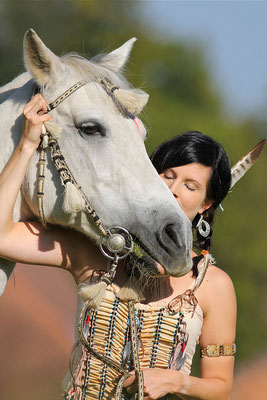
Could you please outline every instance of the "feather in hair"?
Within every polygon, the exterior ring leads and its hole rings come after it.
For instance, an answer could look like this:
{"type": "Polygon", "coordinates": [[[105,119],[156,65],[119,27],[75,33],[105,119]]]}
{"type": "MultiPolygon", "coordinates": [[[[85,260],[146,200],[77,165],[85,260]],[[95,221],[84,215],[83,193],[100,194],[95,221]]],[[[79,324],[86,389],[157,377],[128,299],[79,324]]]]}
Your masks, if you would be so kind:
{"type": "Polygon", "coordinates": [[[236,163],[231,169],[231,173],[232,177],[230,191],[236,183],[240,180],[249,169],[259,158],[261,154],[266,143],[267,139],[264,139],[256,145],[251,151],[236,163]]]}

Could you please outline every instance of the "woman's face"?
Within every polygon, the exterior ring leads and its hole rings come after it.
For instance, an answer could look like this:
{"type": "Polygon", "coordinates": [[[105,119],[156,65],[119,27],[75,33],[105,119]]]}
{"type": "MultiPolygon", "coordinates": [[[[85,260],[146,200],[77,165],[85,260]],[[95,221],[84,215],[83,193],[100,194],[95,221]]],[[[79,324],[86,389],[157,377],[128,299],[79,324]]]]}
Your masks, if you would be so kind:
{"type": "Polygon", "coordinates": [[[211,174],[211,168],[198,163],[192,163],[182,166],[169,168],[159,175],[166,183],[172,192],[174,196],[188,218],[192,221],[198,212],[200,214],[212,205],[212,201],[206,201],[207,189],[211,174]]]}

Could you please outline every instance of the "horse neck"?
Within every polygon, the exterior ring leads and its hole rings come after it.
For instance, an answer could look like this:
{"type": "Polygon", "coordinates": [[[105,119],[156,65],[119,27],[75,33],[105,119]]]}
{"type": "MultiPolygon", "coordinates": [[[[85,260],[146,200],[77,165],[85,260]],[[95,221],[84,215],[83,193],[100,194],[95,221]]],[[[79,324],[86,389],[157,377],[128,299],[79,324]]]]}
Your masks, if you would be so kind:
{"type": "MultiPolygon", "coordinates": [[[[0,119],[1,123],[0,146],[0,171],[6,163],[19,141],[21,135],[22,125],[22,111],[24,106],[30,99],[33,88],[33,81],[31,80],[22,86],[16,89],[9,89],[14,91],[0,104],[0,119]]],[[[24,75],[23,80],[26,78],[24,75]]]]}
{"type": "Polygon", "coordinates": [[[12,81],[1,87],[0,88],[0,104],[1,104],[11,96],[19,89],[28,81],[30,80],[30,76],[28,72],[25,72],[20,75],[12,80],[12,81]]]}

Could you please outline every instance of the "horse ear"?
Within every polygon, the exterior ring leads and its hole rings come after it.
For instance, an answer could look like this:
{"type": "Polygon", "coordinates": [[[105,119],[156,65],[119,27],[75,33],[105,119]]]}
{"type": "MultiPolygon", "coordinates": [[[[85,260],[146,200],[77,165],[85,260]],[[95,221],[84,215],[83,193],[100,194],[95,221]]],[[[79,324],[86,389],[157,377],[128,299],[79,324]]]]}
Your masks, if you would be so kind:
{"type": "Polygon", "coordinates": [[[31,74],[38,84],[42,86],[50,84],[54,82],[58,76],[59,77],[62,72],[63,67],[58,57],[52,52],[47,48],[35,32],[30,28],[26,33],[24,39],[24,62],[27,69],[31,74]]]}
{"type": "Polygon", "coordinates": [[[102,56],[93,58],[94,59],[91,60],[96,62],[100,65],[115,72],[121,72],[123,69],[128,60],[130,54],[134,43],[137,39],[135,37],[133,38],[132,38],[126,42],[121,46],[110,53],[102,56]]]}

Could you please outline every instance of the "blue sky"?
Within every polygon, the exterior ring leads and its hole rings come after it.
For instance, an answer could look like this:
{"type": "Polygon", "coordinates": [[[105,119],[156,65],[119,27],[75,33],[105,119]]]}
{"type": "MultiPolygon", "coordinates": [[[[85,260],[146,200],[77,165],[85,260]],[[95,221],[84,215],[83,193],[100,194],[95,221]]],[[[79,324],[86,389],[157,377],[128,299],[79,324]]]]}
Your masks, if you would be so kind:
{"type": "Polygon", "coordinates": [[[226,101],[227,109],[235,114],[245,115],[251,113],[267,111],[267,1],[222,1],[218,0],[206,1],[200,0],[190,1],[146,0],[142,2],[143,16],[148,22],[153,21],[152,29],[158,30],[178,39],[199,41],[206,51],[216,85],[220,88],[226,101]]]}

